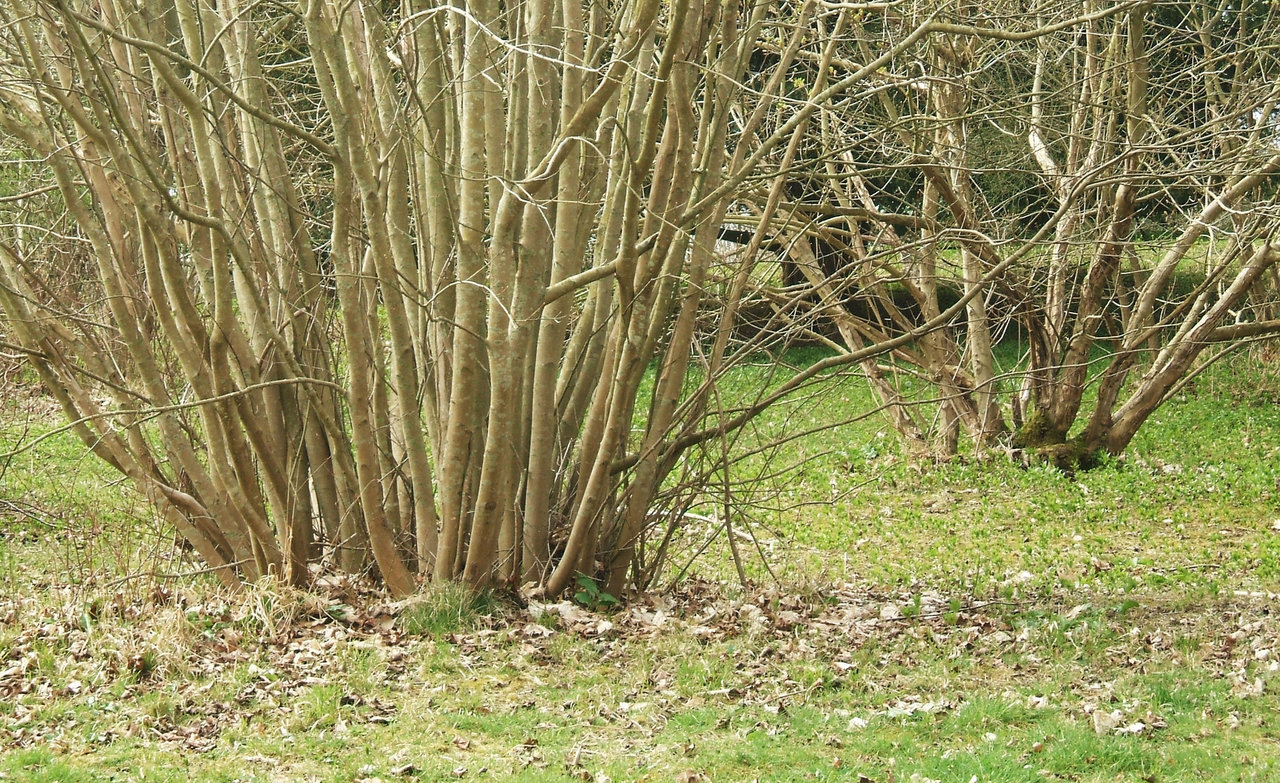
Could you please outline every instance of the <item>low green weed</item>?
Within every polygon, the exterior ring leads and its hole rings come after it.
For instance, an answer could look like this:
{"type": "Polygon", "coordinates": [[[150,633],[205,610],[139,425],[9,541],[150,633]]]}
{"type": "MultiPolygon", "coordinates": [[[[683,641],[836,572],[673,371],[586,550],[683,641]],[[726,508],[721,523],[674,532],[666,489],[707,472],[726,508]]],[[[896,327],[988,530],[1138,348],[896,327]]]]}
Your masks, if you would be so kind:
{"type": "Polygon", "coordinates": [[[576,578],[578,589],[574,595],[574,600],[581,605],[591,610],[596,611],[618,605],[618,599],[607,592],[603,591],[597,581],[591,577],[584,574],[578,574],[576,578]]]}

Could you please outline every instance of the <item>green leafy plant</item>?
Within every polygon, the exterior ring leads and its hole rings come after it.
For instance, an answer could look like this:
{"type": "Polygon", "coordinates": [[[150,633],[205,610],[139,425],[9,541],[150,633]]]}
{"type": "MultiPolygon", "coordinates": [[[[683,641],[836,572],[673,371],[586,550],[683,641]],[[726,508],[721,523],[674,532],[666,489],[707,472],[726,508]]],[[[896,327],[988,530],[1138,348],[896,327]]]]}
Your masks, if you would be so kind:
{"type": "Polygon", "coordinates": [[[593,611],[615,606],[619,603],[616,597],[602,590],[595,580],[584,574],[577,574],[576,581],[580,589],[574,594],[574,600],[581,605],[593,611]]]}

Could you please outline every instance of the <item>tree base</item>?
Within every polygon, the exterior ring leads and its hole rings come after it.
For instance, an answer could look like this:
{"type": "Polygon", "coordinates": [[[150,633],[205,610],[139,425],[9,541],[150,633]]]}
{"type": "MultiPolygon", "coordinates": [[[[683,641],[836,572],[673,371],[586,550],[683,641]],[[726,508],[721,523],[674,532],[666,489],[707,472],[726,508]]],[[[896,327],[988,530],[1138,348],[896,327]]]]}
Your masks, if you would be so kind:
{"type": "Polygon", "coordinates": [[[1051,464],[1071,476],[1078,471],[1090,470],[1101,464],[1100,450],[1088,447],[1080,438],[1060,443],[1043,445],[1024,451],[1030,464],[1051,464]]]}

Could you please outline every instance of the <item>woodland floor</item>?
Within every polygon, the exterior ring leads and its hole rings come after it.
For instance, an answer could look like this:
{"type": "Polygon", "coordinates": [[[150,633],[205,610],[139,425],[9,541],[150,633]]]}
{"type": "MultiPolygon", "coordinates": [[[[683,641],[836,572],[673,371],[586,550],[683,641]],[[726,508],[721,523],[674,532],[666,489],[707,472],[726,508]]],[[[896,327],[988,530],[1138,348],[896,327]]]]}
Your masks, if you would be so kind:
{"type": "MultiPolygon", "coordinates": [[[[1275,368],[1228,365],[1161,411],[1123,459],[1076,477],[994,463],[920,466],[898,456],[874,427],[830,432],[831,443],[807,442],[774,498],[830,490],[831,498],[744,521],[738,541],[750,580],[742,586],[715,526],[685,531],[687,552],[711,544],[684,576],[613,611],[593,611],[580,602],[472,596],[440,588],[394,604],[357,579],[325,578],[309,593],[261,584],[238,596],[219,592],[193,570],[146,511],[65,438],[52,437],[8,463],[0,490],[0,781],[184,780],[221,781],[523,780],[654,781],[841,780],[880,783],[1023,781],[1270,781],[1280,779],[1280,388],[1275,368]]],[[[9,407],[0,441],[11,444],[48,426],[44,412],[9,407]]]]}

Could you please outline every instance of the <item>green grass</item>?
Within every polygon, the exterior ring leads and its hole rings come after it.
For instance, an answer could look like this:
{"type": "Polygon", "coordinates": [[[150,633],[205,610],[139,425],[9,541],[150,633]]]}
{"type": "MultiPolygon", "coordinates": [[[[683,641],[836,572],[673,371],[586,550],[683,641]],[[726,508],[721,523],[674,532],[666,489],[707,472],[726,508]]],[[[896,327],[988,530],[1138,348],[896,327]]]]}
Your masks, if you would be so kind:
{"type": "MultiPolygon", "coordinates": [[[[1099,620],[1097,639],[1066,645],[1025,643],[1039,663],[1015,662],[994,650],[973,650],[953,659],[943,646],[932,648],[910,634],[843,650],[849,673],[836,676],[830,664],[831,645],[786,651],[795,638],[729,636],[704,646],[680,633],[606,646],[567,634],[527,651],[515,634],[481,646],[411,643],[405,672],[374,666],[375,683],[353,691],[345,679],[298,686],[279,699],[267,687],[247,700],[231,701],[235,678],[142,694],[108,714],[80,699],[41,713],[36,721],[56,729],[55,750],[26,748],[4,756],[0,768],[17,780],[108,780],[119,763],[159,779],[256,780],[387,776],[412,764],[417,779],[442,780],[465,767],[468,778],[568,780],[580,771],[617,780],[668,779],[690,769],[716,780],[833,780],[917,774],[940,780],[1020,780],[1049,779],[1136,780],[1162,769],[1160,780],[1189,780],[1207,770],[1226,779],[1266,780],[1277,738],[1270,722],[1276,699],[1268,695],[1233,698],[1228,683],[1182,661],[1152,659],[1144,673],[1117,673],[1109,657],[1137,651],[1122,627],[1099,620]],[[199,726],[200,705],[190,693],[210,684],[204,697],[233,704],[240,717],[222,729],[213,748],[193,754],[170,726],[199,726]],[[1135,721],[1156,713],[1165,726],[1139,736],[1098,735],[1084,710],[1115,706],[1135,721]],[[97,744],[92,737],[136,723],[144,727],[139,735],[97,744]],[[394,705],[386,723],[370,720],[385,713],[369,704],[394,705]],[[1091,682],[1090,672],[1108,675],[1102,683],[1091,682]],[[148,730],[162,733],[164,740],[148,740],[148,730]]],[[[339,675],[321,667],[321,679],[339,675]]]]}
{"type": "MultiPolygon", "coordinates": [[[[513,622],[451,644],[421,637],[391,646],[357,633],[308,674],[315,683],[283,672],[280,661],[289,644],[255,650],[257,673],[160,686],[131,697],[107,688],[93,705],[83,695],[39,716],[56,734],[47,746],[16,749],[0,759],[0,769],[16,780],[110,780],[122,766],[161,780],[343,780],[400,774],[413,779],[442,780],[466,770],[464,777],[491,780],[670,780],[684,772],[699,772],[714,780],[835,780],[931,778],[937,780],[1148,780],[1268,780],[1275,773],[1280,730],[1273,721],[1278,699],[1269,692],[1241,694],[1214,661],[1240,664],[1271,686],[1278,684],[1265,665],[1217,657],[1218,618],[1144,603],[1128,608],[1106,605],[1079,615],[1015,605],[968,611],[958,627],[929,621],[901,624],[855,643],[838,628],[718,634],[703,643],[676,628],[644,638],[597,639],[565,627],[549,637],[529,636],[513,622]],[[202,726],[209,701],[237,712],[202,753],[187,748],[182,729],[202,726]],[[1166,623],[1207,634],[1192,654],[1150,639],[1166,623]],[[1090,714],[1120,711],[1121,725],[1150,724],[1137,734],[1097,733],[1090,714]],[[373,651],[361,666],[369,681],[357,688],[343,675],[351,649],[373,651]],[[1009,630],[1010,641],[983,631],[971,640],[970,620],[1009,630]],[[113,711],[101,707],[110,698],[122,699],[113,711]],[[388,661],[392,648],[405,657],[388,661]]],[[[1208,608],[1234,613],[1244,605],[1225,601],[1208,608]]],[[[298,633],[292,645],[318,638],[298,633]]]]}
{"type": "MultiPolygon", "coordinates": [[[[171,572],[178,569],[179,556],[168,528],[126,480],[86,449],[73,433],[59,430],[56,409],[48,400],[17,395],[0,403],[0,456],[21,445],[16,454],[0,458],[0,578],[15,584],[43,583],[53,573],[62,586],[81,589],[142,572],[171,572]]],[[[136,585],[130,580],[123,581],[128,590],[136,585]]]]}
{"type": "MultiPolygon", "coordinates": [[[[1280,779],[1280,622],[1274,610],[1280,579],[1280,384],[1273,369],[1241,361],[1217,367],[1155,415],[1124,458],[1077,476],[990,461],[921,466],[905,458],[879,418],[848,422],[739,462],[737,475],[765,475],[735,525],[754,534],[783,581],[774,584],[753,544],[737,542],[756,585],[738,587],[722,531],[694,521],[681,537],[684,554],[712,539],[705,555],[671,591],[615,613],[595,614],[576,606],[550,613],[441,587],[401,605],[262,585],[232,597],[201,581],[118,577],[190,567],[153,554],[173,551],[162,528],[128,523],[140,507],[65,435],[14,461],[4,479],[4,499],[34,513],[5,512],[0,545],[0,781],[196,780],[793,781],[1266,781],[1280,779]]],[[[763,438],[841,419],[866,408],[865,392],[853,378],[831,377],[810,395],[764,415],[743,438],[763,438]]],[[[734,378],[743,391],[768,383],[761,367],[734,378]]]]}
{"type": "MultiPolygon", "coordinates": [[[[1280,464],[1280,377],[1276,371],[1241,360],[1216,366],[1198,380],[1195,391],[1162,407],[1135,439],[1126,456],[1073,479],[1043,465],[1025,469],[999,458],[923,467],[905,456],[885,420],[875,416],[824,427],[872,408],[870,394],[855,376],[834,376],[820,387],[759,417],[744,442],[769,441],[791,432],[816,430],[811,436],[764,453],[739,458],[734,492],[747,506],[738,523],[785,547],[815,550],[814,560],[838,576],[856,574],[880,582],[906,586],[918,581],[986,594],[1008,589],[1005,581],[1025,570],[1035,577],[1020,592],[1062,583],[1109,590],[1130,588],[1139,582],[1175,583],[1184,588],[1205,582],[1205,572],[1227,567],[1254,586],[1276,582],[1279,548],[1269,528],[1276,511],[1280,464]],[[1238,546],[1222,547],[1224,538],[1235,539],[1238,546]]],[[[743,396],[766,384],[764,367],[744,369],[734,380],[743,396]]],[[[717,512],[714,501],[696,511],[717,512]]]]}
{"type": "Polygon", "coordinates": [[[429,635],[437,637],[472,630],[482,617],[493,609],[494,600],[492,595],[485,593],[477,594],[453,582],[442,584],[433,584],[426,587],[421,594],[410,601],[401,609],[398,620],[398,626],[410,635],[429,635]]]}

